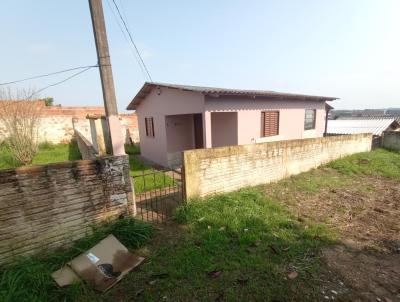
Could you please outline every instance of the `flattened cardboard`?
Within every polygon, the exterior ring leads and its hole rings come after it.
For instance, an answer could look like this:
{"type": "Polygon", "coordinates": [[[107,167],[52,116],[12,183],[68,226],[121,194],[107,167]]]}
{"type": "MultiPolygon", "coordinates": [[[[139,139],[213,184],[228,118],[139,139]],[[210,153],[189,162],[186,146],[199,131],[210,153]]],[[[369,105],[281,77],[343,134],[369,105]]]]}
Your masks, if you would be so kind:
{"type": "Polygon", "coordinates": [[[144,259],[144,258],[136,256],[130,253],[125,246],[120,243],[113,235],[109,235],[92,248],[74,259],[68,263],[72,270],[80,277],[93,286],[96,290],[104,292],[120,280],[130,271],[141,263],[144,259]]]}
{"type": "Polygon", "coordinates": [[[60,269],[52,273],[52,275],[51,275],[56,282],[60,287],[63,287],[71,284],[76,282],[80,282],[80,278],[78,276],[70,267],[66,266],[65,266],[60,269]]]}

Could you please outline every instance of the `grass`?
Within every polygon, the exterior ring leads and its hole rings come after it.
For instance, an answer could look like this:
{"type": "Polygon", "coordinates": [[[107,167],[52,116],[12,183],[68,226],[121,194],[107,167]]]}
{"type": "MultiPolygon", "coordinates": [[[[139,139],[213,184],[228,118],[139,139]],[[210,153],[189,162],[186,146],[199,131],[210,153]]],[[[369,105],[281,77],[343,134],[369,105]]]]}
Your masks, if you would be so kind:
{"type": "MultiPolygon", "coordinates": [[[[139,269],[127,275],[120,283],[105,294],[96,294],[83,284],[64,289],[57,289],[47,276],[65,261],[89,247],[89,243],[67,253],[32,259],[21,262],[12,270],[4,271],[0,283],[0,300],[11,301],[219,301],[322,301],[321,290],[324,284],[336,276],[334,272],[328,270],[320,257],[320,250],[337,242],[337,233],[326,225],[317,223],[311,219],[298,218],[283,201],[289,196],[296,202],[296,194],[315,194],[327,188],[334,189],[352,184],[351,180],[376,175],[397,179],[400,174],[400,153],[378,150],[368,153],[362,153],[334,161],[323,167],[281,181],[277,183],[214,196],[200,200],[194,200],[177,210],[176,217],[179,226],[164,229],[154,240],[137,251],[148,259],[139,269]],[[298,275],[294,278],[289,278],[289,273],[295,271],[298,275]],[[12,293],[17,299],[11,300],[12,293]],[[267,191],[277,193],[269,195],[267,191]]],[[[133,239],[129,244],[133,231],[125,230],[122,237],[117,236],[125,245],[137,247],[144,242],[133,239]]],[[[149,168],[140,161],[131,161],[134,171],[149,168]]],[[[132,237],[145,240],[149,235],[132,237]]]]}
{"type": "Polygon", "coordinates": [[[94,230],[93,234],[75,242],[72,248],[21,259],[9,266],[0,269],[0,301],[6,302],[17,301],[21,302],[40,301],[98,301],[100,296],[84,283],[76,284],[66,288],[57,288],[50,274],[64,265],[63,264],[67,262],[93,246],[110,234],[114,234],[126,247],[130,249],[137,248],[148,240],[151,236],[153,231],[151,226],[142,222],[137,221],[131,218],[125,218],[97,226],[94,230]]]}
{"type": "Polygon", "coordinates": [[[157,172],[157,170],[148,165],[141,159],[136,155],[140,154],[140,150],[139,146],[135,145],[125,145],[125,150],[129,157],[130,171],[130,176],[134,176],[134,185],[136,193],[140,193],[151,190],[165,187],[173,184],[173,179],[169,176],[162,172],[157,172]]]}
{"type": "Polygon", "coordinates": [[[348,157],[330,162],[327,166],[337,170],[343,175],[348,175],[352,176],[361,174],[368,175],[378,175],[396,179],[400,179],[400,153],[390,151],[383,149],[378,149],[371,152],[360,153],[349,156],[348,157]]]}
{"type": "Polygon", "coordinates": [[[134,297],[137,290],[142,289],[140,301],[157,301],[164,299],[170,301],[214,301],[218,299],[229,301],[268,300],[291,301],[296,298],[306,300],[314,299],[318,293],[314,289],[313,277],[319,272],[320,260],[316,257],[318,249],[332,241],[334,237],[322,225],[301,223],[277,201],[265,198],[261,188],[251,188],[228,194],[219,195],[200,201],[194,201],[179,209],[176,216],[178,222],[186,225],[185,233],[178,241],[160,245],[151,255],[150,261],[141,266],[141,270],[126,277],[120,286],[121,292],[116,289],[108,294],[112,301],[117,295],[122,301],[134,297]],[[287,279],[287,272],[294,270],[300,275],[294,280],[287,279]],[[216,279],[208,276],[211,271],[222,272],[216,279]],[[153,281],[157,281],[152,285],[147,285],[153,281]]]}
{"type": "MultiPolygon", "coordinates": [[[[77,160],[81,159],[81,157],[77,144],[75,142],[68,144],[59,144],[43,143],[39,145],[39,149],[33,160],[32,165],[45,164],[64,161],[73,160],[77,160]]],[[[9,150],[4,144],[0,144],[0,169],[16,168],[18,165],[13,159],[9,150]]]]}

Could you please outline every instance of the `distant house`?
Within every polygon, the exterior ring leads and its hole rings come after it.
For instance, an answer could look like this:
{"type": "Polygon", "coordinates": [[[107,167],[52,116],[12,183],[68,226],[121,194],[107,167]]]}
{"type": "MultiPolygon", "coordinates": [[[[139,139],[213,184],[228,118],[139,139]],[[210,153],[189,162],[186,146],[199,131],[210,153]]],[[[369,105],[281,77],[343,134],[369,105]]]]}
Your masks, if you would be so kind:
{"type": "Polygon", "coordinates": [[[172,166],[179,165],[181,160],[181,151],[189,149],[228,146],[280,140],[322,137],[325,131],[327,111],[330,107],[325,102],[337,99],[330,97],[282,93],[271,91],[228,89],[156,83],[145,83],[126,109],[136,111],[138,118],[141,152],[145,158],[163,166],[172,166]]]}
{"type": "Polygon", "coordinates": [[[331,135],[340,134],[348,134],[367,133],[371,133],[376,136],[381,136],[384,131],[400,131],[400,125],[398,121],[394,118],[378,118],[374,117],[366,118],[352,118],[346,117],[346,118],[334,120],[328,120],[327,127],[327,133],[331,135]]]}

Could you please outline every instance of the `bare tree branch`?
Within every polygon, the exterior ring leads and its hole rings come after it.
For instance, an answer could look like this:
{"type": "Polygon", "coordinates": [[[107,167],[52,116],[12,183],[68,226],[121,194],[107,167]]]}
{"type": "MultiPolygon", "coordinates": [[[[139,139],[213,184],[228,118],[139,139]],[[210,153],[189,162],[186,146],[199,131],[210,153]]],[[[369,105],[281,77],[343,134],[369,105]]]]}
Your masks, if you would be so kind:
{"type": "Polygon", "coordinates": [[[8,88],[0,90],[0,122],[6,130],[7,138],[6,136],[5,142],[16,162],[21,165],[27,165],[31,163],[38,149],[38,129],[41,115],[42,103],[30,100],[30,96],[34,94],[33,90],[18,89],[12,90],[8,88]]]}

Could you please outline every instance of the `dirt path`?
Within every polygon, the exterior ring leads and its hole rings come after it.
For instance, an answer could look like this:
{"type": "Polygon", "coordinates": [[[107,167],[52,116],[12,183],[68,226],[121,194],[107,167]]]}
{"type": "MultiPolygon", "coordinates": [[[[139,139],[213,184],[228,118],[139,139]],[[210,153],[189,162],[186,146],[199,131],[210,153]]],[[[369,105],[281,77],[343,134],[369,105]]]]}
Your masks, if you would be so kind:
{"type": "MultiPolygon", "coordinates": [[[[381,177],[356,177],[341,188],[323,188],[319,192],[311,194],[306,192],[293,192],[285,195],[295,196],[295,201],[287,199],[283,196],[278,197],[281,201],[286,202],[290,209],[297,215],[299,220],[306,219],[326,224],[338,233],[338,238],[341,244],[324,250],[322,254],[328,268],[333,272],[338,274],[353,293],[351,301],[400,301],[400,182],[381,177]]],[[[277,197],[275,193],[267,190],[267,195],[277,197]]],[[[336,298],[340,300],[340,295],[336,298]]]]}

